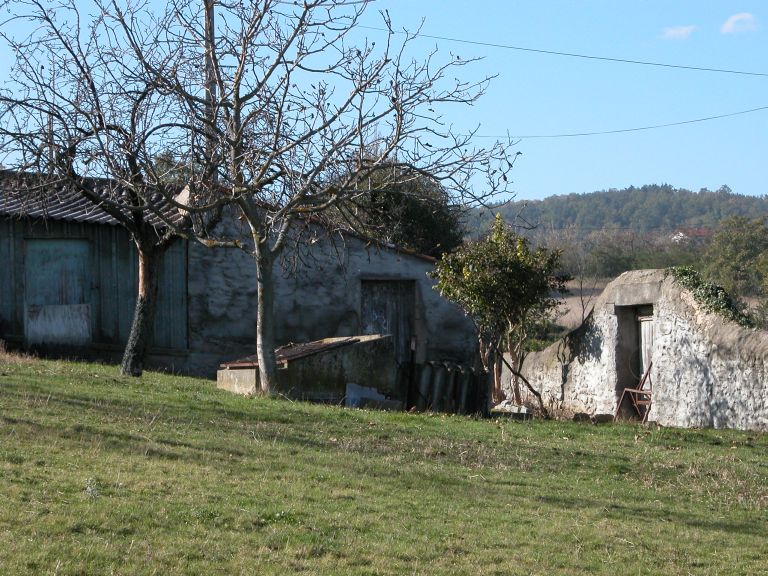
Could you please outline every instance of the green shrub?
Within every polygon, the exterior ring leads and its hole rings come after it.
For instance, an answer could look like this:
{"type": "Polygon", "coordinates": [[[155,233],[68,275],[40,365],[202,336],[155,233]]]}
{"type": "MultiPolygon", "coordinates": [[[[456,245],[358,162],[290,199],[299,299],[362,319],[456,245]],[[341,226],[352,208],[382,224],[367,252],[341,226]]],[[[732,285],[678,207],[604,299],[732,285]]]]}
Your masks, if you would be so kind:
{"type": "Polygon", "coordinates": [[[744,327],[754,327],[754,322],[750,316],[744,313],[744,305],[734,298],[721,286],[704,280],[699,272],[689,266],[667,268],[666,275],[671,274],[675,281],[684,288],[691,292],[695,300],[708,311],[719,315],[744,327]]]}

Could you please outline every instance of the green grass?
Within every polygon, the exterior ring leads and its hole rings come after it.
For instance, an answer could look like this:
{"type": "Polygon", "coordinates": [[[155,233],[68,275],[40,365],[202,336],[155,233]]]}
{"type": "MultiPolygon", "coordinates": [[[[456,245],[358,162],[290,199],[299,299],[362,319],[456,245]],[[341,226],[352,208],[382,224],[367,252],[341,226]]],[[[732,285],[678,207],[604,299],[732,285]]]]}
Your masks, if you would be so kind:
{"type": "Polygon", "coordinates": [[[136,380],[121,378],[114,367],[26,359],[0,355],[0,574],[759,574],[768,571],[768,436],[719,430],[692,431],[560,422],[519,422],[350,410],[270,399],[245,399],[215,390],[213,382],[155,374],[136,380]]]}

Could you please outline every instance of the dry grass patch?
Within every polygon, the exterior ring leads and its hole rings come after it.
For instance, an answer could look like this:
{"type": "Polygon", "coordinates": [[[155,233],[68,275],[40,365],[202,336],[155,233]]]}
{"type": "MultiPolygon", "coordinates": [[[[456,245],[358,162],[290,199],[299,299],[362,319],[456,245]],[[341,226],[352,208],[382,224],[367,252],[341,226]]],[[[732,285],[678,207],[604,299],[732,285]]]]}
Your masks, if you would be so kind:
{"type": "Polygon", "coordinates": [[[30,365],[38,360],[35,356],[17,351],[9,351],[6,342],[0,338],[0,371],[3,364],[11,364],[20,365],[18,364],[30,365]]]}

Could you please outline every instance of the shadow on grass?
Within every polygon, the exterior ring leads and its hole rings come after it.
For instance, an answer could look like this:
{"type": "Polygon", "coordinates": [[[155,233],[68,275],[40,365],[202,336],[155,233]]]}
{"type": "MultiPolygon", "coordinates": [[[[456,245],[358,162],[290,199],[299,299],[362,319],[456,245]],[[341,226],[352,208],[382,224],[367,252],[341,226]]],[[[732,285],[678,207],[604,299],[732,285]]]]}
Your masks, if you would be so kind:
{"type": "MultiPolygon", "coordinates": [[[[165,438],[158,434],[148,435],[124,432],[84,424],[62,425],[50,425],[28,419],[0,415],[0,421],[12,425],[24,426],[36,434],[42,435],[52,443],[57,439],[102,446],[102,448],[121,453],[131,453],[166,460],[180,460],[200,464],[210,464],[213,459],[229,463],[233,457],[246,458],[255,454],[255,450],[248,451],[231,444],[224,446],[209,443],[204,438],[197,442],[165,438]]],[[[297,448],[318,450],[329,447],[326,443],[290,434],[276,434],[262,434],[261,442],[279,441],[280,445],[290,450],[292,446],[297,448]]]]}
{"type": "Polygon", "coordinates": [[[550,495],[538,496],[537,501],[559,509],[584,510],[592,509],[603,510],[607,518],[624,521],[630,518],[636,519],[639,524],[651,522],[655,523],[662,521],[677,524],[682,523],[692,528],[708,530],[719,532],[735,532],[745,535],[763,538],[768,537],[768,527],[765,523],[752,520],[746,520],[742,522],[710,518],[685,512],[662,505],[658,501],[646,502],[638,502],[634,505],[607,503],[600,500],[577,497],[550,495]]]}

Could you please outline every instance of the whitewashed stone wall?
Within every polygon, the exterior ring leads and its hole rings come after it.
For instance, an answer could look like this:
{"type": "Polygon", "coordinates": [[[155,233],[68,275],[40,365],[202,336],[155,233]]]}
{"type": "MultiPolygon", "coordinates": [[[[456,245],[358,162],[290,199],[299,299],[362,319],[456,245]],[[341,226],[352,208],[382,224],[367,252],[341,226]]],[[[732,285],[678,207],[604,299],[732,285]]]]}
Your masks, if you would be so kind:
{"type": "Polygon", "coordinates": [[[669,278],[662,286],[662,293],[658,303],[659,329],[653,352],[661,359],[654,365],[656,381],[654,403],[650,418],[663,425],[690,427],[722,427],[761,430],[768,430],[768,333],[742,328],[717,316],[701,311],[690,293],[681,289],[669,278]]]}
{"type": "Polygon", "coordinates": [[[723,427],[760,430],[768,430],[768,333],[742,328],[716,315],[703,311],[690,294],[659,270],[627,272],[608,285],[584,324],[569,334],[564,340],[528,357],[523,371],[533,386],[539,390],[552,407],[567,413],[614,414],[621,389],[618,385],[622,342],[620,314],[631,306],[653,305],[654,337],[651,375],[654,393],[649,420],[666,426],[689,427],[723,427]]]}

